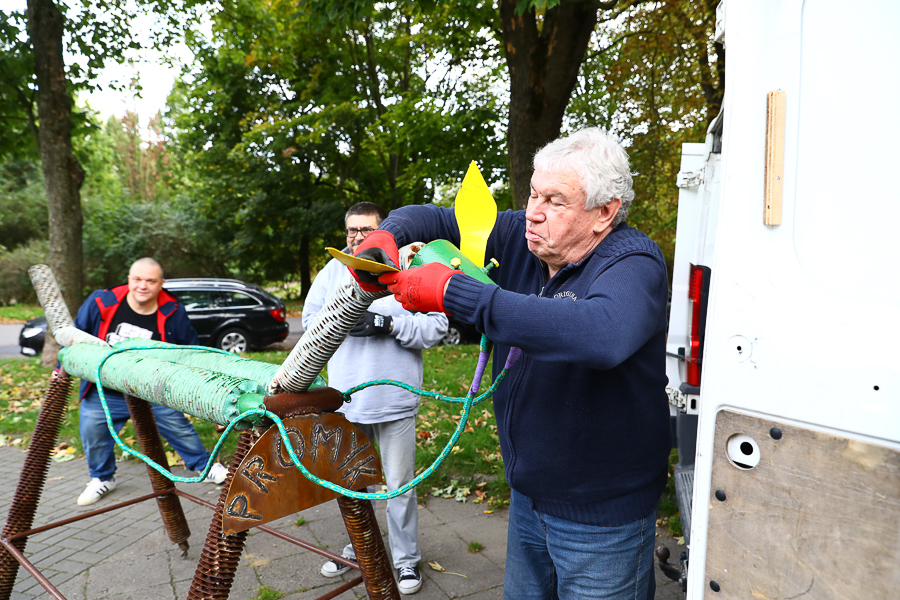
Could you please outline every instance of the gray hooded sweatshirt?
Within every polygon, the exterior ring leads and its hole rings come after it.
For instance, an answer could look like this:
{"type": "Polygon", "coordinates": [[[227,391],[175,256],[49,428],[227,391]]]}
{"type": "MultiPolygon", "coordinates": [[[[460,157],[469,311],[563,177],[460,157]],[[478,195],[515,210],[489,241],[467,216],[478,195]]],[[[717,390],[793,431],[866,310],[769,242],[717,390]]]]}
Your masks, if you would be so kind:
{"type": "MultiPolygon", "coordinates": [[[[365,337],[347,337],[328,363],[327,373],[329,386],[343,392],[358,384],[377,379],[393,379],[421,388],[423,380],[422,349],[437,345],[448,330],[448,319],[443,313],[416,313],[407,311],[391,296],[374,301],[368,311],[393,317],[393,328],[390,334],[365,337]]],[[[341,410],[351,422],[366,424],[391,421],[415,415],[418,410],[419,396],[396,386],[374,386],[353,394],[351,402],[345,404],[341,410]]],[[[347,268],[333,258],[318,274],[313,282],[303,308],[302,321],[305,330],[309,328],[334,288],[352,280],[347,268]]]]}

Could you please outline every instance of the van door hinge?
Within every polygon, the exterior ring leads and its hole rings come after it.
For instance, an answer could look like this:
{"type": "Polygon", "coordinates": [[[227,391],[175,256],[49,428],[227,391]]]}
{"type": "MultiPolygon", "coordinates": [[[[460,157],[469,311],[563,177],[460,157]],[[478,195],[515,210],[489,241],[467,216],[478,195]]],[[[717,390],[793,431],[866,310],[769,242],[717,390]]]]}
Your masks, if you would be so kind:
{"type": "Polygon", "coordinates": [[[677,175],[676,182],[677,188],[688,188],[700,185],[704,180],[704,169],[694,171],[680,171],[677,175]]]}

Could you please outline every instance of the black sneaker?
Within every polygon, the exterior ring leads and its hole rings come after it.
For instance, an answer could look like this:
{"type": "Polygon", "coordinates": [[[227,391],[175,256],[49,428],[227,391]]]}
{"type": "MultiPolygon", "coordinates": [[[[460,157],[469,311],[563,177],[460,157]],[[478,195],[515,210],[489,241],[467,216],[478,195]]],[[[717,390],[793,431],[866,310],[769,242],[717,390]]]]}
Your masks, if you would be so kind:
{"type": "Polygon", "coordinates": [[[419,591],[422,586],[422,579],[419,570],[417,566],[408,566],[398,569],[398,588],[401,594],[413,594],[419,591]]]}
{"type": "MultiPolygon", "coordinates": [[[[340,576],[351,570],[350,566],[338,562],[332,559],[326,562],[321,568],[320,573],[325,577],[331,578],[340,576]]],[[[355,555],[350,549],[349,553],[346,549],[342,553],[342,557],[346,559],[355,562],[356,560],[355,555]]]]}

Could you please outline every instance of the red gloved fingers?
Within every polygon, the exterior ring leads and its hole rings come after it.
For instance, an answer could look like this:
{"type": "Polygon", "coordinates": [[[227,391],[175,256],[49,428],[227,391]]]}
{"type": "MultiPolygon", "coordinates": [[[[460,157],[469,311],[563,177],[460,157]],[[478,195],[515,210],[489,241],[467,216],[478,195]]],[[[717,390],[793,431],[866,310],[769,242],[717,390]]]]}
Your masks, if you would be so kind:
{"type": "Polygon", "coordinates": [[[381,283],[387,285],[389,291],[393,293],[395,298],[406,310],[424,312],[446,312],[443,303],[445,286],[450,277],[460,273],[439,263],[429,263],[429,264],[394,273],[385,273],[378,279],[381,283]]]}
{"type": "MultiPolygon", "coordinates": [[[[355,253],[357,257],[399,268],[399,252],[394,237],[390,232],[383,230],[376,230],[368,235],[358,247],[355,253]]],[[[375,293],[383,290],[384,286],[378,282],[378,275],[361,270],[355,270],[350,267],[350,272],[364,290],[375,293]]]]}

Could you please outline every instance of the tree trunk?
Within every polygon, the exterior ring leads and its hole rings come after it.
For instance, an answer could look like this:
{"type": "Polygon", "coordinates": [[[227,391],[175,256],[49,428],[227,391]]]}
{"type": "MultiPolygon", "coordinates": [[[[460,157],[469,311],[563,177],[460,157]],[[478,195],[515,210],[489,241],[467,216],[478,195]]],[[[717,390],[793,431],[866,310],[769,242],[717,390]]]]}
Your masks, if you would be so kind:
{"type": "Polygon", "coordinates": [[[310,266],[310,246],[309,237],[305,235],[301,237],[299,256],[300,281],[301,285],[301,299],[305,300],[308,294],[311,285],[310,266]]]}
{"type": "Polygon", "coordinates": [[[517,15],[515,10],[518,0],[500,0],[500,13],[504,46],[510,80],[510,93],[508,143],[512,197],[516,208],[524,208],[529,195],[533,156],[538,149],[559,136],[562,121],[593,31],[597,22],[597,3],[574,1],[564,2],[545,12],[541,27],[533,8],[521,15],[517,15]]]}
{"type": "MultiPolygon", "coordinates": [[[[34,50],[36,79],[38,88],[39,145],[48,203],[50,256],[49,265],[53,270],[66,303],[73,314],[81,304],[83,280],[82,219],[80,188],[84,179],[84,171],[73,154],[71,138],[71,105],[68,93],[63,57],[64,16],[52,0],[28,0],[27,7],[29,36],[34,50]]],[[[55,362],[54,344],[45,344],[43,363],[55,362]]]]}

